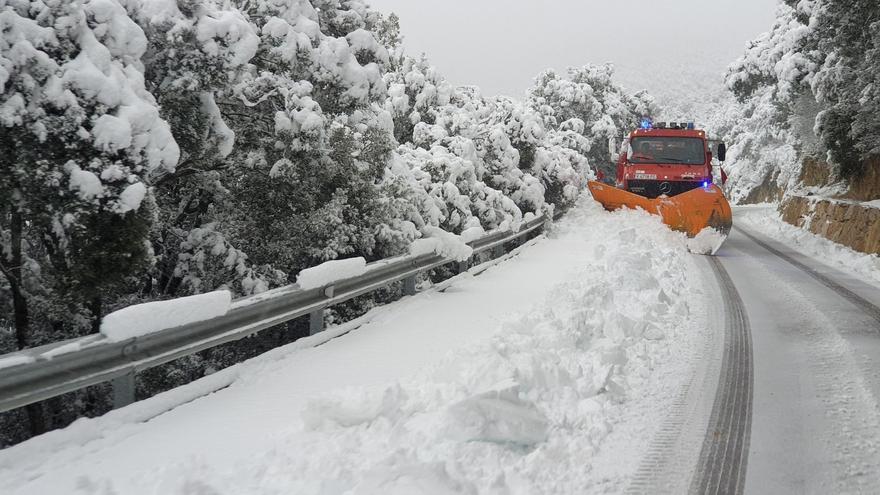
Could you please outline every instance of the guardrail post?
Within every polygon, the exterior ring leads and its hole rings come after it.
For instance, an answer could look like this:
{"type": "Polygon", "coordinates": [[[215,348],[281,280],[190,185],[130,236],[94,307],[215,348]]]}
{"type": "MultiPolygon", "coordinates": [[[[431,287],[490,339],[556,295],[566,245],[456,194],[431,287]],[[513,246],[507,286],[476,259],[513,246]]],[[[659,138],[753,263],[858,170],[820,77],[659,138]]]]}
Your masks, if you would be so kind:
{"type": "Polygon", "coordinates": [[[404,294],[408,296],[412,296],[416,294],[416,275],[411,275],[413,276],[408,277],[403,280],[404,284],[404,294]]]}
{"type": "Polygon", "coordinates": [[[135,400],[135,372],[132,370],[124,375],[111,380],[111,384],[113,393],[113,408],[116,409],[132,404],[135,400]]]}
{"type": "Polygon", "coordinates": [[[499,245],[492,249],[492,257],[497,259],[505,255],[505,250],[503,245],[499,245]]]}
{"type": "Polygon", "coordinates": [[[324,329],[324,309],[320,309],[310,313],[309,330],[309,335],[314,335],[323,331],[324,329]]]}
{"type": "Polygon", "coordinates": [[[456,267],[457,274],[460,274],[466,272],[469,268],[469,262],[470,261],[466,260],[465,261],[461,261],[457,262],[456,267]]]}

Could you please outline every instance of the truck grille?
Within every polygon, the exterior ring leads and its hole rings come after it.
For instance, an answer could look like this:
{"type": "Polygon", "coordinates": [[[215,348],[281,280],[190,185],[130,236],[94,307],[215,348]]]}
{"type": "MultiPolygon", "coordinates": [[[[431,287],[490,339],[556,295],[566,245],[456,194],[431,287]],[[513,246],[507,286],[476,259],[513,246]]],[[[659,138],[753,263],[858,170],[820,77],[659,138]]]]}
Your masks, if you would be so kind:
{"type": "Polygon", "coordinates": [[[671,197],[691,190],[700,187],[701,181],[666,181],[644,180],[629,180],[627,190],[634,193],[647,197],[651,199],[656,198],[663,194],[671,197]]]}

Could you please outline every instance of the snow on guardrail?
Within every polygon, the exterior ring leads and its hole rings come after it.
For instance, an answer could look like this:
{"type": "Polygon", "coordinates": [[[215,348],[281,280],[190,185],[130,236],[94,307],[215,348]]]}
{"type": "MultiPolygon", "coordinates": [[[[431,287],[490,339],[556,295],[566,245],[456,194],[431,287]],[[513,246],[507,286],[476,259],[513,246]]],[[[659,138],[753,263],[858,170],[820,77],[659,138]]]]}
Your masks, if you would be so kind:
{"type": "Polygon", "coordinates": [[[366,272],[366,260],[362,257],[353,258],[328,261],[319,265],[300,271],[297,277],[297,283],[301,289],[306,290],[322,287],[338,281],[361,276],[366,272]]]}
{"type": "Polygon", "coordinates": [[[432,253],[458,261],[463,261],[470,257],[473,253],[473,248],[465,243],[462,237],[445,231],[439,228],[433,227],[425,227],[431,237],[419,239],[413,242],[410,247],[410,254],[420,255],[432,253]]]}
{"type": "Polygon", "coordinates": [[[420,272],[467,258],[490,249],[502,249],[504,244],[541,230],[550,219],[542,216],[528,219],[513,229],[507,227],[479,236],[476,229],[468,231],[468,237],[478,237],[465,244],[463,237],[450,234],[440,240],[429,232],[431,249],[421,254],[412,252],[396,258],[380,260],[361,267],[361,260],[332,264],[314,271],[302,280],[310,289],[297,285],[291,285],[233,302],[226,291],[144,304],[126,308],[105,317],[99,333],[0,356],[0,367],[11,370],[0,374],[0,411],[9,410],[106,381],[118,381],[122,391],[117,407],[133,401],[132,374],[194,353],[243,338],[265,329],[305,315],[318,322],[324,309],[402,280],[410,287],[420,272]],[[334,290],[320,290],[324,285],[335,285],[334,290]]]}
{"type": "Polygon", "coordinates": [[[231,294],[227,289],[208,293],[162,301],[151,302],[130,306],[106,315],[101,322],[100,331],[110,342],[117,342],[196,322],[208,320],[224,315],[229,311],[232,301],[231,294]]]}
{"type": "Polygon", "coordinates": [[[0,358],[0,369],[8,368],[25,364],[33,363],[35,360],[35,358],[31,356],[23,354],[13,354],[8,356],[0,358]]]}

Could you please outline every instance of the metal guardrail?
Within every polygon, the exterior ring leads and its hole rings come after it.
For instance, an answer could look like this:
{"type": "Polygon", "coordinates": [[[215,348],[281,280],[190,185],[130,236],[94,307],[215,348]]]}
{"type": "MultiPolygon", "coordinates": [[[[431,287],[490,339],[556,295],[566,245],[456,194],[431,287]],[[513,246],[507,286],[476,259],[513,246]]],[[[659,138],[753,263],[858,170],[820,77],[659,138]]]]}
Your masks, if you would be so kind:
{"type": "MultiPolygon", "coordinates": [[[[258,295],[236,301],[230,311],[222,316],[116,342],[111,341],[99,334],[64,341],[0,356],[0,362],[10,358],[25,357],[28,362],[0,368],[0,412],[10,410],[103,382],[112,381],[115,408],[134,402],[135,373],[226,343],[237,340],[298,317],[310,315],[310,334],[323,330],[323,310],[332,306],[403,280],[405,294],[411,295],[416,293],[416,278],[419,273],[456,261],[433,254],[417,255],[372,262],[363,275],[334,283],[325,287],[305,290],[293,285],[280,289],[273,295],[258,295]]],[[[474,255],[492,250],[501,255],[504,244],[543,229],[549,218],[538,217],[523,224],[518,232],[503,231],[491,233],[470,243],[474,255]]],[[[465,269],[462,262],[458,271],[465,269]]]]}

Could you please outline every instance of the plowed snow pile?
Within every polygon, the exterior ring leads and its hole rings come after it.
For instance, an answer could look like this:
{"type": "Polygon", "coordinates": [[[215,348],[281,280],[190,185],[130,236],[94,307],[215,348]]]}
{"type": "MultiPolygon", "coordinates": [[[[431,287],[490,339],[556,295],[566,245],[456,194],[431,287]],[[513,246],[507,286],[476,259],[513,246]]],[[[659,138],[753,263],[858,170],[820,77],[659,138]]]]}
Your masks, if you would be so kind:
{"type": "Polygon", "coordinates": [[[137,411],[173,400],[162,395],[96,420],[84,420],[67,429],[0,452],[0,483],[8,493],[169,494],[469,494],[564,494],[623,490],[690,369],[688,364],[704,332],[705,307],[694,257],[687,252],[685,236],[668,231],[655,217],[632,211],[605,213],[588,198],[549,235],[511,259],[476,276],[466,274],[446,286],[444,293],[433,289],[365,316],[360,329],[316,348],[290,347],[220,373],[236,373],[229,388],[176,408],[144,424],[137,411]]]}

